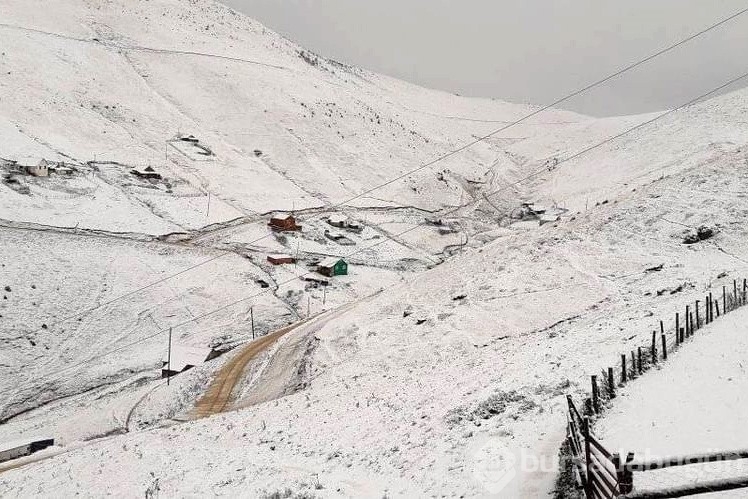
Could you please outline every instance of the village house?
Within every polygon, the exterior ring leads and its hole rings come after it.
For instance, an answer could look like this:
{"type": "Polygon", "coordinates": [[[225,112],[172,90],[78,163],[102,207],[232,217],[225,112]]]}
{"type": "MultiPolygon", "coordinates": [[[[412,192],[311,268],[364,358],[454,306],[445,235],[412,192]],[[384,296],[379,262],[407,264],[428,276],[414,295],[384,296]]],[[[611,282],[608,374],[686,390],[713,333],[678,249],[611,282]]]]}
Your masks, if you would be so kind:
{"type": "Polygon", "coordinates": [[[41,161],[27,165],[26,168],[27,173],[33,176],[40,177],[49,177],[49,170],[51,163],[44,159],[39,160],[41,161]]]}
{"type": "Polygon", "coordinates": [[[273,255],[267,255],[267,261],[272,264],[275,265],[292,264],[296,263],[296,259],[290,255],[282,254],[277,254],[273,255]]]}
{"type": "Polygon", "coordinates": [[[301,226],[297,225],[295,219],[292,215],[284,213],[280,213],[272,216],[268,224],[273,231],[283,232],[284,231],[301,231],[301,226]]]}
{"type": "Polygon", "coordinates": [[[347,227],[349,220],[347,216],[340,214],[333,214],[328,217],[327,222],[329,225],[340,228],[344,228],[347,227]]]}
{"type": "Polygon", "coordinates": [[[176,345],[171,348],[170,358],[167,352],[162,359],[162,378],[172,376],[200,365],[219,356],[218,352],[210,348],[203,348],[180,345],[176,345]]]}
{"type": "Polygon", "coordinates": [[[344,275],[348,275],[348,265],[342,258],[336,257],[328,257],[317,265],[317,272],[325,276],[330,277],[344,275]]]}

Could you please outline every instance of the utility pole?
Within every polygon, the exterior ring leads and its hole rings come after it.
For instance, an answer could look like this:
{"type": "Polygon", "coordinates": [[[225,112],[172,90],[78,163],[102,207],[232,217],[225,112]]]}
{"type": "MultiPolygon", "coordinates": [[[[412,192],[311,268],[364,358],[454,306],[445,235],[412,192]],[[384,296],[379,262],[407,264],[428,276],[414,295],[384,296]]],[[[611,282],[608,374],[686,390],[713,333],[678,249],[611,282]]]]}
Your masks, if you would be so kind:
{"type": "Polygon", "coordinates": [[[172,333],[172,328],[169,328],[168,350],[167,357],[167,387],[170,383],[171,371],[170,357],[171,358],[172,333]]]}
{"type": "Polygon", "coordinates": [[[253,341],[255,338],[255,330],[253,314],[253,307],[251,307],[250,310],[251,323],[252,335],[253,341]]]}

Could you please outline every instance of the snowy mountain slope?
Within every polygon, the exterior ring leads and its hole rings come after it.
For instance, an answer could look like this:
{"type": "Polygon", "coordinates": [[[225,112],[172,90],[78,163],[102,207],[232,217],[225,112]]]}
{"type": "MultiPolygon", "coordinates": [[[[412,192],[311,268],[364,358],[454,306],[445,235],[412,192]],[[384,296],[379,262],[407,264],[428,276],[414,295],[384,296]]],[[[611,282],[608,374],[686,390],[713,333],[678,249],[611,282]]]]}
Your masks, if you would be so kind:
{"type": "MultiPolygon", "coordinates": [[[[68,1],[51,6],[13,0],[0,6],[4,44],[0,75],[4,96],[0,102],[0,116],[24,136],[76,162],[107,160],[142,167],[149,163],[175,181],[191,184],[193,194],[213,194],[216,207],[227,204],[218,218],[196,217],[206,206],[189,196],[166,201],[139,192],[109,208],[124,210],[149,201],[159,209],[154,215],[187,229],[235,216],[340,202],[419,165],[497,126],[494,121],[515,120],[533,108],[495,101],[465,99],[434,91],[429,91],[313,56],[252,21],[209,1],[107,2],[68,1]],[[215,154],[199,161],[167,144],[178,132],[193,134],[215,154]],[[186,221],[182,211],[193,213],[186,221]]],[[[433,171],[425,171],[409,182],[396,183],[374,197],[433,208],[456,199],[454,183],[437,181],[433,171]]],[[[463,175],[485,172],[496,155],[496,147],[481,145],[439,165],[463,175]]],[[[586,119],[572,113],[556,111],[511,131],[524,137],[586,119]]],[[[23,219],[22,214],[33,198],[49,195],[36,185],[34,197],[16,196],[14,204],[21,206],[3,218],[23,219]]],[[[65,204],[68,210],[91,211],[91,200],[76,197],[65,204]]],[[[106,216],[87,225],[108,229],[106,216]]],[[[0,152],[0,157],[22,154],[17,147],[0,152]]],[[[91,182],[120,183],[100,176],[91,182]]]]}
{"type": "MultiPolygon", "coordinates": [[[[325,222],[304,220],[303,234],[256,241],[269,233],[260,214],[290,206],[314,215],[340,201],[522,115],[529,107],[449,96],[316,58],[249,20],[208,1],[60,2],[35,10],[16,0],[0,5],[8,47],[0,84],[17,91],[0,97],[0,128],[12,155],[57,151],[83,163],[88,177],[28,179],[31,197],[0,186],[3,227],[0,241],[13,291],[1,313],[3,339],[13,348],[2,361],[4,393],[29,376],[19,366],[36,362],[34,372],[51,373],[63,366],[263,290],[258,278],[271,283],[271,290],[254,301],[264,332],[295,319],[309,302],[315,311],[354,302],[326,325],[304,331],[314,348],[288,369],[302,390],[280,399],[197,422],[180,421],[224,357],[181,376],[166,390],[157,380],[163,335],[73,372],[50,384],[32,383],[12,405],[12,414],[51,401],[0,426],[0,442],[51,430],[69,453],[0,475],[0,495],[67,494],[133,496],[155,487],[168,496],[234,494],[255,496],[287,488],[320,496],[487,495],[486,487],[473,472],[485,441],[521,449],[554,462],[564,427],[563,394],[585,388],[589,376],[650,334],[654,319],[670,314],[690,297],[745,271],[746,127],[741,117],[748,105],[748,91],[736,92],[680,112],[556,168],[544,168],[650,117],[646,116],[590,120],[557,110],[545,113],[429,170],[358,201],[355,217],[366,221],[352,275],[336,280],[326,295],[294,278],[307,267],[273,269],[263,262],[264,252],[297,251],[313,257],[347,251],[324,241],[325,222]],[[29,325],[101,302],[229,248],[226,258],[86,318],[83,324],[29,334],[29,325]],[[424,226],[390,242],[386,237],[422,222],[428,208],[465,205],[452,214],[472,235],[460,254],[415,277],[435,257],[463,238],[424,226]],[[513,222],[521,201],[555,202],[571,210],[557,223],[513,222]],[[171,185],[139,183],[127,176],[130,168],[149,164],[166,173],[171,185]],[[682,245],[683,231],[703,223],[719,229],[716,238],[691,246],[682,245]],[[208,160],[171,138],[178,132],[195,134],[216,153],[208,160]],[[151,235],[192,230],[240,216],[239,220],[160,241],[151,235]],[[129,434],[96,439],[121,432],[134,407],[137,411],[129,434]],[[25,53],[49,62],[50,78],[25,53]],[[204,215],[206,192],[214,196],[210,219],[204,215]],[[49,227],[78,223],[97,232],[49,227]],[[34,74],[27,89],[14,71],[34,74]],[[544,171],[525,183],[511,184],[535,171],[544,171]],[[86,194],[53,197],[64,188],[86,194]],[[417,207],[392,211],[392,201],[417,207]],[[388,242],[365,252],[365,245],[388,242]]],[[[232,345],[250,338],[246,304],[175,331],[182,342],[232,345]]],[[[552,473],[521,473],[510,491],[534,497],[548,493],[556,476],[552,473]]],[[[262,384],[262,359],[248,374],[262,384]]]]}
{"type": "MultiPolygon", "coordinates": [[[[224,416],[109,440],[77,450],[25,470],[6,472],[0,479],[0,490],[24,493],[33,490],[106,491],[125,496],[140,493],[156,481],[169,494],[259,493],[289,488],[325,496],[444,495],[484,496],[486,489],[473,473],[482,444],[490,440],[554,460],[564,427],[564,393],[585,389],[588,377],[649,336],[657,320],[714,286],[745,273],[747,264],[741,257],[748,244],[742,221],[746,214],[745,140],[737,142],[743,125],[735,123],[722,136],[734,143],[716,149],[712,142],[724,122],[723,105],[744,107],[748,94],[744,90],[677,114],[643,135],[656,147],[646,148],[637,141],[607,145],[607,167],[628,184],[626,192],[571,218],[530,231],[513,232],[480,249],[474,249],[355,308],[316,333],[318,344],[310,359],[309,386],[300,393],[224,416]],[[693,246],[682,244],[683,226],[706,223],[718,228],[717,237],[693,246]],[[675,166],[666,160],[678,144],[689,144],[693,153],[675,166]],[[81,479],[79,486],[53,474],[58,466],[69,466],[81,479]],[[648,164],[662,166],[661,176],[641,175],[648,164]],[[115,489],[100,477],[115,475],[119,481],[115,489]],[[664,264],[661,271],[646,270],[664,264]]],[[[521,474],[516,487],[526,496],[538,496],[551,488],[555,473],[521,474]]],[[[573,172],[559,167],[539,189],[551,189],[573,172]]],[[[599,156],[579,159],[573,167],[591,172],[600,166],[599,156]]],[[[577,187],[580,196],[596,191],[595,179],[577,187]]]]}

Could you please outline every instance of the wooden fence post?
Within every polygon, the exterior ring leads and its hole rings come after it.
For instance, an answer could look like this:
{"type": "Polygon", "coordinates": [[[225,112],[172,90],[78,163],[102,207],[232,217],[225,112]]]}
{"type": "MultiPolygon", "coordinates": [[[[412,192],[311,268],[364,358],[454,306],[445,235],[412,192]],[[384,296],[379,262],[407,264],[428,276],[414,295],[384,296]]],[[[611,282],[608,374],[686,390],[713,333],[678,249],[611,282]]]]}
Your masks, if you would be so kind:
{"type": "Polygon", "coordinates": [[[585,494],[588,499],[593,497],[591,459],[590,427],[589,417],[585,417],[583,421],[583,434],[585,442],[585,457],[586,471],[585,494]]]}
{"type": "Polygon", "coordinates": [[[621,381],[624,385],[627,381],[627,371],[626,360],[626,356],[625,354],[621,354],[621,381]]]}
{"type": "Polygon", "coordinates": [[[720,316],[720,314],[719,301],[716,301],[715,304],[716,313],[716,317],[719,318],[720,316]]]}
{"type": "Polygon", "coordinates": [[[748,293],[748,279],[744,279],[743,282],[743,303],[745,306],[745,304],[748,297],[747,291],[748,293]]]}
{"type": "Polygon", "coordinates": [[[638,347],[638,352],[637,350],[638,356],[638,373],[641,375],[643,373],[642,354],[642,348],[640,347],[638,347]]]}
{"type": "Polygon", "coordinates": [[[728,312],[727,307],[727,300],[726,287],[727,286],[723,285],[723,314],[725,314],[728,312]]]}
{"type": "Polygon", "coordinates": [[[635,353],[632,349],[631,354],[631,368],[632,366],[631,373],[631,379],[635,379],[637,371],[636,366],[636,358],[635,353]]]}
{"type": "Polygon", "coordinates": [[[662,343],[662,348],[663,356],[663,360],[667,361],[667,352],[666,335],[664,334],[661,335],[662,343]]]}
{"type": "Polygon", "coordinates": [[[676,341],[677,346],[680,342],[680,326],[679,313],[676,313],[675,320],[676,341]]]}
{"type": "Polygon", "coordinates": [[[737,281],[735,278],[733,281],[733,286],[734,290],[733,295],[733,304],[732,308],[733,310],[737,308],[738,308],[739,298],[738,300],[737,281]]]}
{"type": "Polygon", "coordinates": [[[657,363],[657,359],[656,340],[656,335],[657,335],[656,331],[653,331],[652,336],[651,352],[652,358],[652,363],[655,364],[657,363]]]}
{"type": "Polygon", "coordinates": [[[597,376],[592,374],[591,378],[592,392],[592,401],[593,407],[595,414],[600,414],[600,405],[598,389],[597,380],[597,376]]]}
{"type": "Polygon", "coordinates": [[[710,313],[709,311],[710,318],[709,323],[713,322],[714,318],[714,301],[712,292],[710,292],[709,295],[709,300],[710,304],[709,309],[710,307],[710,313]]]}
{"type": "Polygon", "coordinates": [[[608,382],[609,398],[613,400],[616,396],[615,389],[614,375],[614,371],[612,367],[608,367],[608,382]]]}
{"type": "Polygon", "coordinates": [[[696,300],[695,304],[696,322],[696,329],[698,329],[701,327],[699,315],[699,304],[700,304],[699,300],[696,300]]]}
{"type": "Polygon", "coordinates": [[[694,321],[693,312],[691,312],[690,315],[689,319],[691,324],[691,335],[692,337],[694,333],[694,329],[693,325],[694,321]]]}
{"type": "Polygon", "coordinates": [[[690,310],[690,306],[686,304],[685,323],[685,337],[689,337],[690,335],[690,327],[689,322],[690,310]]]}
{"type": "Polygon", "coordinates": [[[626,465],[634,459],[634,453],[628,453],[625,463],[622,463],[619,454],[615,454],[610,458],[616,469],[616,481],[618,485],[618,492],[621,494],[628,494],[633,492],[633,473],[626,465]]]}

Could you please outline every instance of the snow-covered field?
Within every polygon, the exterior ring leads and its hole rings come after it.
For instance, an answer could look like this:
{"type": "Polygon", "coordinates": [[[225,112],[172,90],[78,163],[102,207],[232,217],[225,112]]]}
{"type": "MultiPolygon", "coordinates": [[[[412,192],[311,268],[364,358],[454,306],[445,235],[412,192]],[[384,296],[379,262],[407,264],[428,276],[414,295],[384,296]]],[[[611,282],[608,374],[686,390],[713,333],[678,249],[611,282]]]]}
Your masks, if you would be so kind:
{"type": "MultiPolygon", "coordinates": [[[[651,458],[690,455],[744,449],[748,438],[745,422],[748,417],[748,383],[746,355],[748,348],[748,311],[744,308],[729,314],[701,330],[676,353],[663,368],[647,375],[622,393],[610,412],[599,423],[596,430],[605,444],[610,448],[634,452],[639,458],[651,458]]],[[[719,479],[740,477],[748,475],[748,460],[740,460],[672,468],[659,471],[635,474],[634,485],[640,490],[690,484],[719,479]]],[[[747,496],[744,489],[706,496],[739,498],[747,496]]]]}
{"type": "MultiPolygon", "coordinates": [[[[59,445],[39,455],[56,455],[0,474],[0,496],[74,495],[132,497],[151,491],[170,497],[304,493],[318,497],[455,496],[543,497],[553,491],[556,471],[523,471],[500,493],[485,481],[485,449],[504,447],[555,463],[565,427],[565,393],[580,394],[591,375],[648,337],[657,320],[714,286],[748,274],[748,173],[748,91],[740,91],[690,107],[567,162],[563,160],[656,115],[593,119],[554,109],[379,190],[374,188],[536,109],[529,106],[460,97],[421,88],[312,55],[253,21],[207,0],[8,2],[0,3],[0,158],[64,160],[77,169],[72,176],[16,177],[19,184],[0,184],[0,287],[9,286],[0,305],[0,419],[0,443],[41,434],[53,434],[59,445]],[[261,334],[326,310],[328,315],[290,333],[249,368],[232,412],[192,422],[189,409],[232,351],[163,385],[159,368],[170,326],[178,343],[229,350],[250,339],[252,315],[261,334]],[[351,271],[324,289],[300,280],[325,256],[348,256],[351,271]],[[294,210],[304,230],[280,235],[267,229],[268,213],[294,210]],[[521,217],[523,201],[558,208],[560,220],[543,224],[521,217]],[[324,219],[340,211],[363,226],[361,233],[331,227],[324,219]],[[703,224],[714,228],[716,236],[696,244],[683,245],[684,233],[703,224]],[[271,266],[265,257],[278,252],[299,257],[298,265],[271,266]],[[164,178],[150,182],[129,173],[150,166],[164,178]],[[210,153],[177,138],[193,134],[210,153]],[[339,231],[350,243],[332,240],[339,231]],[[278,390],[291,394],[268,401],[278,390]]],[[[619,412],[625,420],[628,403],[648,387],[633,386],[619,412]]]]}

